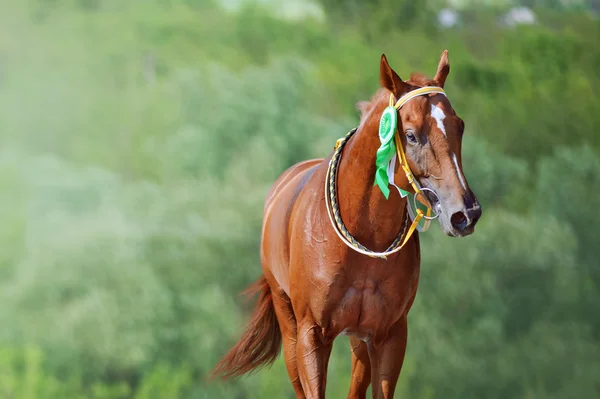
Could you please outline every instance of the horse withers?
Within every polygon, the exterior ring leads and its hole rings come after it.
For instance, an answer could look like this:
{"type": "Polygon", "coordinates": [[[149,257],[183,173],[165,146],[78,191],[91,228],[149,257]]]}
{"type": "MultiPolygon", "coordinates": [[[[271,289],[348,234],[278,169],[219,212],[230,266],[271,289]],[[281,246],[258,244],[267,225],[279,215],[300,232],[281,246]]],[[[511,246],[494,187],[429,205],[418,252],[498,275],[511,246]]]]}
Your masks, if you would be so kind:
{"type": "Polygon", "coordinates": [[[260,294],[254,313],[240,339],[215,368],[211,376],[235,377],[272,363],[277,357],[282,346],[289,377],[298,398],[324,398],[328,363],[334,339],[341,335],[349,336],[352,353],[352,372],[349,398],[364,398],[371,383],[373,398],[392,398],[403,363],[407,341],[407,316],[416,296],[420,267],[420,246],[418,232],[435,217],[447,236],[460,237],[472,234],[481,214],[481,208],[462,171],[461,148],[464,123],[456,114],[443,89],[449,70],[448,52],[443,51],[433,80],[415,73],[404,82],[392,68],[383,54],[380,63],[380,88],[369,101],[358,103],[361,115],[359,126],[338,142],[334,151],[328,158],[304,161],[289,168],[274,183],[265,201],[261,246],[262,276],[248,291],[260,294]]]}

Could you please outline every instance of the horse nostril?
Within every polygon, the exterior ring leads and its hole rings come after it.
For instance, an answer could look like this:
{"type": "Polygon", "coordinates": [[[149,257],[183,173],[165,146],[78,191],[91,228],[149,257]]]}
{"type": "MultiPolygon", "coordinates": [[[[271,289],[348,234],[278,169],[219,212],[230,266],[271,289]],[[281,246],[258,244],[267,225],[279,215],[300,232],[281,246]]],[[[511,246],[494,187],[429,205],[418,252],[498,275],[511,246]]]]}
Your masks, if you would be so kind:
{"type": "Polygon", "coordinates": [[[477,204],[473,207],[462,211],[456,212],[451,216],[450,221],[453,227],[460,232],[464,232],[468,228],[475,225],[478,221],[482,214],[480,206],[477,204]]]}
{"type": "Polygon", "coordinates": [[[455,212],[451,217],[451,225],[458,230],[462,230],[466,228],[469,222],[466,215],[462,212],[455,212]]]}

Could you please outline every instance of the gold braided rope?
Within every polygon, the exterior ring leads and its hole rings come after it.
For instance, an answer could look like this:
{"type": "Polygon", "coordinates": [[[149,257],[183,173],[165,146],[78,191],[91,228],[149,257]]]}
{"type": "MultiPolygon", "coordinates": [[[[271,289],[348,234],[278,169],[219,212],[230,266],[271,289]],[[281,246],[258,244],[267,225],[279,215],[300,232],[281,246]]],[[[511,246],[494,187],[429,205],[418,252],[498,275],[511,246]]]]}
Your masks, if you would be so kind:
{"type": "MultiPolygon", "coordinates": [[[[332,157],[330,161],[326,177],[326,185],[327,189],[326,198],[326,206],[331,207],[333,214],[333,219],[339,232],[345,237],[349,244],[355,248],[360,250],[367,255],[374,258],[381,258],[386,259],[385,255],[371,250],[359,243],[350,233],[345,226],[341,218],[338,202],[337,193],[337,177],[343,149],[350,138],[358,129],[354,128],[343,138],[339,139],[336,144],[332,157]]],[[[393,242],[384,252],[388,252],[393,251],[400,246],[407,230],[409,217],[407,208],[405,206],[404,211],[404,223],[397,237],[393,242]]]]}

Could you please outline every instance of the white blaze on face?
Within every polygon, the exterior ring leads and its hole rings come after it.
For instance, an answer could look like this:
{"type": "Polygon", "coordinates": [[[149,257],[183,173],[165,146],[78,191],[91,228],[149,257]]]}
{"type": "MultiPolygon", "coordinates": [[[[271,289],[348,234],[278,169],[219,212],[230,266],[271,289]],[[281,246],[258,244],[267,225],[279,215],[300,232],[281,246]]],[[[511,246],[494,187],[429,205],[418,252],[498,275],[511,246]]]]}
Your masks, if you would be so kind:
{"type": "MultiPolygon", "coordinates": [[[[438,107],[432,104],[431,107],[431,116],[435,119],[437,126],[442,132],[447,139],[445,127],[443,121],[446,117],[443,111],[438,107]]],[[[456,154],[453,153],[452,156],[453,162],[455,166],[457,173],[458,177],[463,188],[466,190],[466,184],[463,177],[463,174],[458,164],[456,154]]]]}
{"type": "Polygon", "coordinates": [[[437,126],[442,132],[443,133],[445,137],[447,137],[444,124],[443,121],[446,117],[443,111],[438,107],[432,104],[431,107],[431,116],[436,120],[437,126]]]}

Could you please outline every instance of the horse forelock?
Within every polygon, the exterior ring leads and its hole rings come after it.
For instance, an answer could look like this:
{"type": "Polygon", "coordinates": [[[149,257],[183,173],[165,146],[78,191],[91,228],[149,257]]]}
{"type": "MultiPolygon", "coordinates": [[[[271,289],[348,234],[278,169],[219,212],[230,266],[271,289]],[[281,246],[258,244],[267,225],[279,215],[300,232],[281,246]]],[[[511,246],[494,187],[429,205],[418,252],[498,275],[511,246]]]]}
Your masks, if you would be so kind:
{"type": "Polygon", "coordinates": [[[438,86],[439,84],[436,80],[432,79],[422,73],[414,72],[410,75],[410,79],[405,83],[407,83],[411,85],[419,87],[430,86],[438,86]]]}

